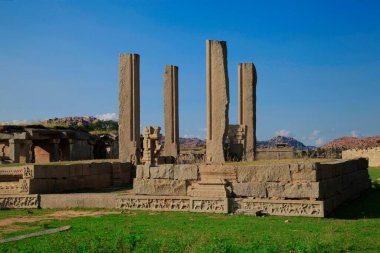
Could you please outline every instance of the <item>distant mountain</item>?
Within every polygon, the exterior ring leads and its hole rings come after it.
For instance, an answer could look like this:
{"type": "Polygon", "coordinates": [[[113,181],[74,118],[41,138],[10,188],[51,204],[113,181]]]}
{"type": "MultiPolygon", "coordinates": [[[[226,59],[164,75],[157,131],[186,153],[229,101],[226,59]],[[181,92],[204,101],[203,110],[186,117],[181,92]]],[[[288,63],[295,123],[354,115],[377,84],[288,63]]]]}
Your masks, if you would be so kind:
{"type": "Polygon", "coordinates": [[[361,138],[351,137],[344,137],[336,139],[320,147],[323,148],[335,148],[348,149],[352,149],[356,148],[361,149],[375,147],[380,146],[380,135],[377,135],[377,136],[361,138]]]}
{"type": "MultiPolygon", "coordinates": [[[[258,141],[257,143],[257,147],[260,148],[271,147],[275,147],[277,143],[278,144],[286,144],[290,147],[292,147],[298,149],[313,149],[316,147],[310,146],[306,146],[302,143],[295,139],[291,137],[280,136],[276,136],[271,139],[266,141],[258,141]]],[[[180,144],[182,148],[192,148],[196,147],[205,146],[207,141],[196,138],[182,138],[181,136],[180,140],[180,144]]]]}
{"type": "Polygon", "coordinates": [[[204,146],[206,145],[206,141],[198,138],[184,138],[180,137],[179,140],[181,148],[192,148],[204,146]]]}
{"type": "Polygon", "coordinates": [[[275,147],[277,143],[278,144],[286,144],[290,147],[297,148],[295,149],[300,149],[315,148],[313,147],[308,147],[299,141],[291,137],[280,136],[276,136],[266,141],[258,141],[257,143],[257,147],[260,148],[271,147],[275,147]]]}

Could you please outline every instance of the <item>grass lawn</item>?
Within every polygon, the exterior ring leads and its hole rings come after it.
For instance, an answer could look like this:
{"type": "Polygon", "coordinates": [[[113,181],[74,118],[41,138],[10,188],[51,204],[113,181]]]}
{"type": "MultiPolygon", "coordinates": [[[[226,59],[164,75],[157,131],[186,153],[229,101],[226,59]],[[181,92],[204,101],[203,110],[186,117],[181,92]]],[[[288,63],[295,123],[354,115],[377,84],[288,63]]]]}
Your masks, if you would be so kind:
{"type": "MultiPolygon", "coordinates": [[[[258,217],[234,215],[169,212],[125,211],[119,214],[111,214],[98,217],[79,217],[64,219],[39,219],[53,213],[58,210],[14,210],[0,211],[0,236],[4,238],[67,225],[71,225],[72,229],[65,232],[18,241],[0,244],[0,252],[174,252],[380,252],[380,188],[375,183],[372,190],[357,200],[339,209],[328,218],[274,217],[258,217]],[[13,218],[19,221],[9,226],[1,226],[1,223],[13,218]],[[27,217],[36,219],[36,221],[26,223],[21,221],[27,217]]],[[[370,168],[371,177],[378,175],[380,169],[370,168]]],[[[85,211],[98,211],[92,208],[85,211]]]]}

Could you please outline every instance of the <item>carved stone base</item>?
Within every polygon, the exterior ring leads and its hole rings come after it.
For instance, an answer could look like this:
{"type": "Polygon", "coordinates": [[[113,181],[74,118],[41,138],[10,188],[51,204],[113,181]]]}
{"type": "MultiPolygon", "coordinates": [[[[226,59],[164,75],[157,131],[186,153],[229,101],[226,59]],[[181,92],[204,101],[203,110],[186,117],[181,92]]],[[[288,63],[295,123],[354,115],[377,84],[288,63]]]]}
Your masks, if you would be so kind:
{"type": "Polygon", "coordinates": [[[116,199],[116,208],[127,209],[151,210],[162,211],[190,211],[190,198],[186,197],[167,196],[155,196],[133,195],[118,195],[116,199]]]}
{"type": "Polygon", "coordinates": [[[229,209],[228,198],[192,198],[190,199],[191,203],[191,207],[190,211],[193,212],[200,212],[221,213],[228,213],[229,209]]]}
{"type": "Polygon", "coordinates": [[[0,209],[11,209],[38,208],[39,206],[39,199],[38,195],[0,195],[0,209]]]}
{"type": "Polygon", "coordinates": [[[242,213],[252,211],[260,211],[262,214],[278,216],[294,216],[317,217],[324,217],[325,215],[324,201],[316,201],[294,200],[273,200],[261,199],[239,198],[230,199],[231,207],[231,212],[237,213],[241,212],[242,213]]]}
{"type": "Polygon", "coordinates": [[[153,210],[158,211],[183,211],[200,212],[223,213],[228,213],[228,198],[192,198],[188,197],[164,196],[153,196],[131,195],[118,195],[116,198],[116,208],[125,209],[153,210]]]}

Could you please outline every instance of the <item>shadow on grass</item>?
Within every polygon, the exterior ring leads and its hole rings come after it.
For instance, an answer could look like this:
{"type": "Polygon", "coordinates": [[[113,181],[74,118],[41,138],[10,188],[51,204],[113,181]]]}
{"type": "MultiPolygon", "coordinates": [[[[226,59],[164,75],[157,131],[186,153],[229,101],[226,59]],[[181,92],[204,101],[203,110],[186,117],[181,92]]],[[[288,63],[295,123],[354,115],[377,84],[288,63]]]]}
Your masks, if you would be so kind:
{"type": "Polygon", "coordinates": [[[346,204],[344,204],[331,214],[328,218],[345,219],[353,219],[376,218],[380,218],[380,183],[373,183],[371,190],[370,190],[357,199],[350,202],[346,204]]]}

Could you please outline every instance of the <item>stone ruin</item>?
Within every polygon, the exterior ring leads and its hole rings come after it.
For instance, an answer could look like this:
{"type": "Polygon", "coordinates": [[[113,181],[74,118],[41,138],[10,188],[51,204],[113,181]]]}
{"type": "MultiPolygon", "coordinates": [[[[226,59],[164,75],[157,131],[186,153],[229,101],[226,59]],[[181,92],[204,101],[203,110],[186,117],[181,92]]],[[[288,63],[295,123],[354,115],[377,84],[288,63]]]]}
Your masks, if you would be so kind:
{"type": "Polygon", "coordinates": [[[65,130],[57,129],[49,129],[42,126],[0,126],[0,163],[45,163],[61,161],[89,160],[94,159],[94,147],[96,143],[96,137],[84,132],[66,129],[65,130]]]}
{"type": "Polygon", "coordinates": [[[245,161],[252,161],[256,159],[256,89],[257,75],[254,63],[243,63],[238,65],[239,123],[235,125],[229,125],[228,119],[229,99],[229,82],[227,68],[227,46],[225,41],[206,41],[207,136],[206,147],[206,162],[197,164],[175,164],[179,152],[178,103],[178,68],[171,65],[166,66],[164,78],[165,146],[162,151],[160,127],[144,126],[142,145],[140,138],[140,57],[136,54],[120,54],[119,62],[119,163],[87,165],[89,164],[39,167],[0,168],[0,208],[107,207],[125,209],[227,213],[238,213],[258,215],[277,215],[323,217],[327,215],[341,204],[358,196],[370,187],[368,172],[368,159],[340,160],[322,163],[312,162],[290,162],[274,163],[269,161],[261,165],[253,163],[225,163],[227,154],[233,151],[245,161]],[[119,185],[133,178],[133,193],[117,194],[67,194],[58,196],[50,193],[96,186],[119,185]],[[161,157],[174,158],[167,160],[161,157]]]}

